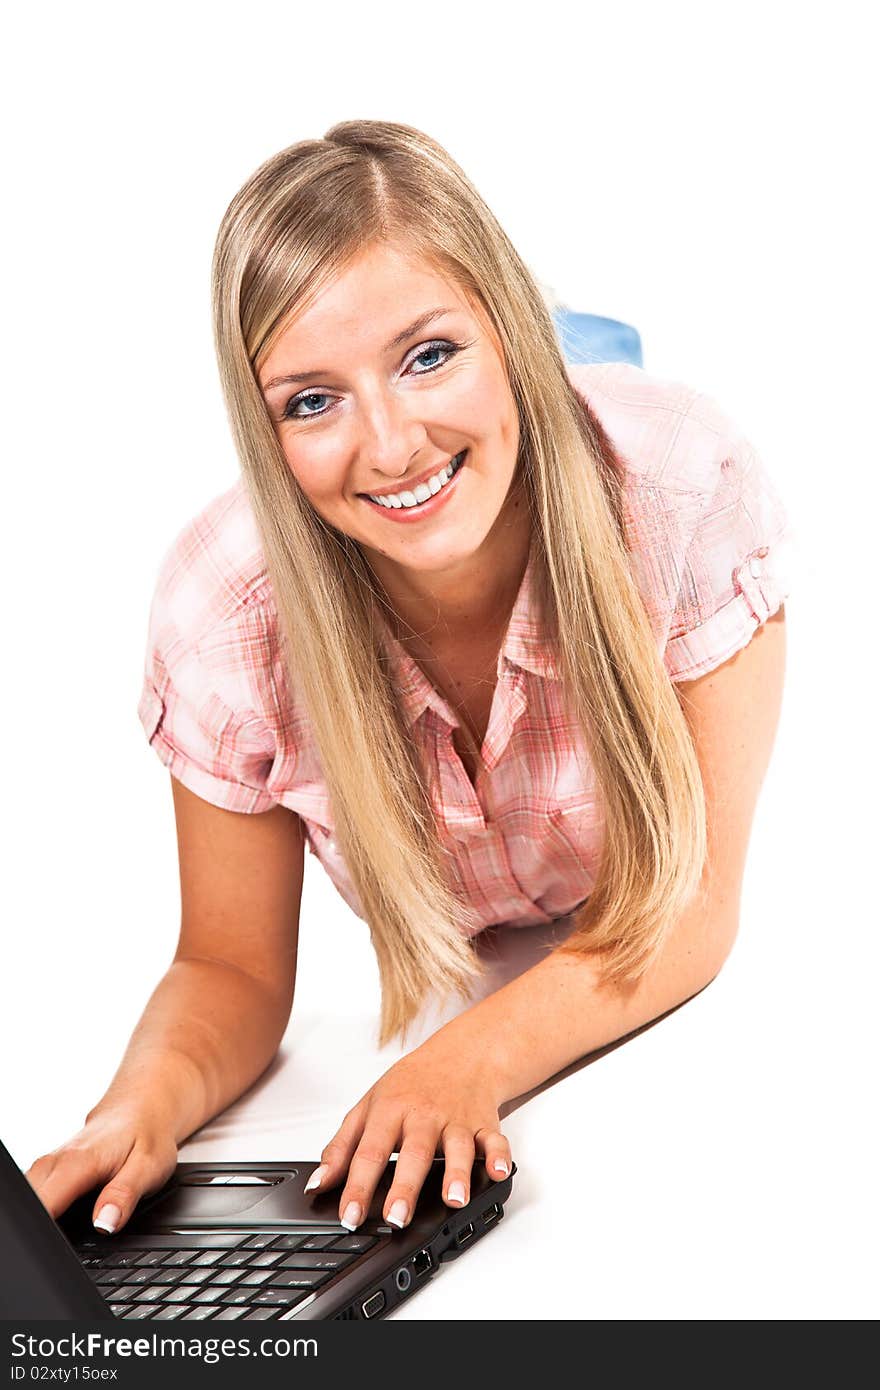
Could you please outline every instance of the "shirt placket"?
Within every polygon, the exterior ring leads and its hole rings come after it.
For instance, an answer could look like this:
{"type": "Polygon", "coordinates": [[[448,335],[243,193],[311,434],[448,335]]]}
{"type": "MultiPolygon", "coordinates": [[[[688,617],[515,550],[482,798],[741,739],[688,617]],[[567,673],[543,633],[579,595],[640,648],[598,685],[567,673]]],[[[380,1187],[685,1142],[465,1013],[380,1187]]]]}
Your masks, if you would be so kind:
{"type": "Polygon", "coordinates": [[[453,733],[459,722],[449,707],[442,718],[435,709],[433,714],[437,744],[437,797],[434,807],[452,835],[459,839],[477,833],[494,833],[491,823],[493,816],[491,775],[508,745],[517,721],[525,710],[527,702],[524,688],[525,673],[519,668],[505,662],[499,675],[481,755],[481,765],[476,776],[476,788],[472,785],[453,741],[453,733]]]}

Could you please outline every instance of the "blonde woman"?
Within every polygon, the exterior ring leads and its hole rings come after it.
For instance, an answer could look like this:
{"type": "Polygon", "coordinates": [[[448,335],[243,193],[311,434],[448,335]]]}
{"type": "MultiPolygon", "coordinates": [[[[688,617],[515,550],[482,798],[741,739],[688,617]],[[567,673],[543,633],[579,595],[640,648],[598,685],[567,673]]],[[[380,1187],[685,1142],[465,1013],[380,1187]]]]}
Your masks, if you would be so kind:
{"type": "Polygon", "coordinates": [[[786,514],[750,443],[709,397],[622,363],[566,368],[543,296],[496,220],[450,155],[420,131],[391,123],[354,120],[269,158],[233,198],[219,229],[213,267],[213,307],[218,367],[244,477],[186,526],[166,555],[155,594],[141,716],[152,745],[171,773],[182,886],[182,926],[174,961],[152,996],[111,1085],[74,1139],[34,1163],[27,1176],[53,1215],[96,1185],[95,1225],[120,1230],[139,1198],[171,1175],[180,1142],[245,1091],[273,1059],[291,1013],[305,844],[370,930],[382,979],[381,1043],[402,1036],[431,991],[465,996],[480,968],[473,941],[482,930],[573,919],[571,934],[538,964],[459,1013],[381,1075],[329,1138],[310,1188],[339,1191],[339,1220],[356,1230],[392,1152],[400,1152],[383,1215],[406,1226],[434,1155],[444,1157],[443,1198],[453,1207],[467,1203],[474,1161],[500,1180],[511,1167],[498,1109],[576,1060],[688,999],[716,975],[734,943],[751,821],[774,741],[783,688],[786,514]]]}

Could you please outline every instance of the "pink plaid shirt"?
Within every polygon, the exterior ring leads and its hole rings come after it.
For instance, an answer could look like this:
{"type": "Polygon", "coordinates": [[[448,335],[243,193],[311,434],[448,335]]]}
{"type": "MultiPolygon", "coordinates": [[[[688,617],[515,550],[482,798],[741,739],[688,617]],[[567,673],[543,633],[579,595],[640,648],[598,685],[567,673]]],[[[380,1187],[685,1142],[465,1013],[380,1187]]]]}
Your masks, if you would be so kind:
{"type": "MultiPolygon", "coordinates": [[[[333,817],[309,720],[281,665],[274,600],[244,482],[240,480],[201,511],[179,534],[162,563],[150,615],[145,675],[138,713],[152,748],[174,777],[206,801],[235,812],[256,813],[281,803],[303,818],[310,847],[351,909],[364,915],[334,837],[333,817]]],[[[696,679],[733,656],[787,597],[794,538],[780,498],[752,446],[712,399],[679,383],[660,380],[627,363],[569,366],[570,380],[606,432],[623,468],[625,525],[631,565],[666,670],[673,682],[696,679]]],[[[603,834],[596,789],[579,733],[564,707],[558,675],[533,615],[527,567],[497,662],[498,677],[476,789],[471,784],[451,741],[457,715],[390,634],[403,713],[427,769],[438,826],[457,879],[480,924],[535,925],[568,914],[591,893],[603,834]]]]}

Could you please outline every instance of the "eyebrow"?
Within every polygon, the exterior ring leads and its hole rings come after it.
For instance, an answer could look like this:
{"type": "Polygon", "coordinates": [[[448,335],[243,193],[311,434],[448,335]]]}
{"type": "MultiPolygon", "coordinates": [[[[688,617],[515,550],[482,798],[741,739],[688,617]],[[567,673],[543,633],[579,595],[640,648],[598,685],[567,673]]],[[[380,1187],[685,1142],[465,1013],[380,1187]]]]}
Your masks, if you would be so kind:
{"type": "MultiPolygon", "coordinates": [[[[454,308],[438,307],[424,312],[385,345],[384,351],[388,352],[398,347],[419,332],[434,320],[446,314],[457,312],[454,308]]],[[[265,393],[281,385],[295,384],[331,375],[325,368],[305,372],[273,377],[261,388],[265,393]]]]}

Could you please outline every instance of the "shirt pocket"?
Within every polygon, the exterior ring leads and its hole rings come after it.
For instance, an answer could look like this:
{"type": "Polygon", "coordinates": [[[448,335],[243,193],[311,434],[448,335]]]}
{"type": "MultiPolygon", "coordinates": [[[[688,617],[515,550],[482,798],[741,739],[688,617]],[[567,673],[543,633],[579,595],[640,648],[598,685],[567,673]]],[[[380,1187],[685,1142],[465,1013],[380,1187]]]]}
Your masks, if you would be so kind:
{"type": "Polygon", "coordinates": [[[595,798],[585,793],[578,799],[572,798],[551,808],[546,820],[548,836],[548,854],[554,859],[556,867],[582,887],[582,896],[586,896],[592,891],[597,863],[602,843],[603,821],[595,798]]]}

